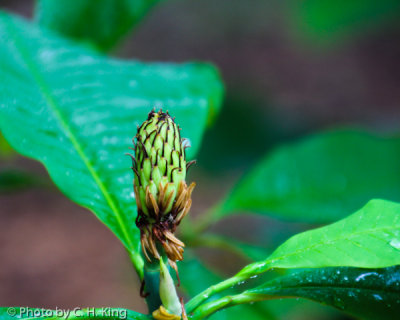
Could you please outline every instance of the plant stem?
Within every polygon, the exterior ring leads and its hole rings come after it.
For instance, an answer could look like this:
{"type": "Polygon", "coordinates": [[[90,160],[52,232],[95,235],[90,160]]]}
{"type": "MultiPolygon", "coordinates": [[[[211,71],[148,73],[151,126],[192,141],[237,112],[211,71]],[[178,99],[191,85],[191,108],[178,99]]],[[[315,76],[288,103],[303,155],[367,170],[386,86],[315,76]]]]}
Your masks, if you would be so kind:
{"type": "Polygon", "coordinates": [[[262,295],[251,293],[245,291],[245,292],[237,295],[227,296],[208,303],[204,304],[197,308],[197,310],[191,315],[191,320],[198,320],[209,317],[212,314],[222,309],[246,303],[250,303],[258,301],[278,298],[276,297],[270,297],[266,295],[262,295]]]}
{"type": "Polygon", "coordinates": [[[265,266],[268,262],[257,262],[247,266],[234,276],[219,283],[208,288],[190,300],[186,305],[186,312],[191,313],[201,304],[212,296],[222,291],[232,287],[242,282],[247,280],[253,276],[258,275],[260,271],[265,272],[265,266]]]}
{"type": "Polygon", "coordinates": [[[144,279],[144,260],[139,252],[132,252],[128,250],[128,254],[131,261],[141,281],[144,279]]]}
{"type": "Polygon", "coordinates": [[[159,294],[160,276],[160,269],[159,260],[153,258],[152,262],[148,262],[145,258],[144,271],[144,277],[145,285],[144,290],[146,295],[147,293],[146,301],[148,308],[150,314],[161,306],[162,302],[159,294]]]}

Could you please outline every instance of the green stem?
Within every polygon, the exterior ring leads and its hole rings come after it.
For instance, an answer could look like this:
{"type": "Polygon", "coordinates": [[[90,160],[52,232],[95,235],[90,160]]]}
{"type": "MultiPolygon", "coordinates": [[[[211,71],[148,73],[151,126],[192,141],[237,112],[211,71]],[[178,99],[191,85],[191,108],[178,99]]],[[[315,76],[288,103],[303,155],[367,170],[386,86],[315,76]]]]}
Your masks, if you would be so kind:
{"type": "Polygon", "coordinates": [[[144,260],[141,255],[140,253],[128,251],[129,256],[132,263],[141,281],[144,279],[144,260]]]}
{"type": "Polygon", "coordinates": [[[205,301],[209,299],[212,296],[222,291],[237,285],[242,282],[247,280],[252,277],[266,271],[265,266],[267,262],[257,262],[247,266],[234,276],[219,283],[208,288],[190,300],[186,305],[186,312],[191,313],[197,308],[205,301]]]}
{"type": "Polygon", "coordinates": [[[148,262],[145,258],[144,271],[144,278],[143,278],[145,282],[144,293],[148,295],[146,297],[146,301],[150,315],[154,311],[158,309],[162,304],[159,292],[160,280],[160,267],[159,260],[153,258],[152,262],[148,262]]]}
{"type": "Polygon", "coordinates": [[[213,301],[202,305],[196,309],[196,311],[191,315],[191,320],[200,320],[208,317],[214,313],[222,309],[235,306],[240,304],[251,303],[258,301],[270,299],[274,299],[277,297],[270,297],[266,295],[262,295],[251,293],[245,291],[245,292],[237,295],[227,296],[213,301]]]}

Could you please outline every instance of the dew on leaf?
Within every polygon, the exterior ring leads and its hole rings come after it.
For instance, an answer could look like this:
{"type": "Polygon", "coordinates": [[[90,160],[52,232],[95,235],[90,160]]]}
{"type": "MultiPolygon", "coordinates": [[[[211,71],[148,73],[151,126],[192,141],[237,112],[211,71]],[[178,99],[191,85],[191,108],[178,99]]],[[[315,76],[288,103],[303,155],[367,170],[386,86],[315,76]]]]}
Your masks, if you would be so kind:
{"type": "Polygon", "coordinates": [[[363,280],[367,277],[372,275],[379,276],[378,273],[374,272],[367,272],[369,273],[365,273],[358,276],[355,280],[357,282],[361,281],[359,280],[363,280]]]}
{"type": "Polygon", "coordinates": [[[382,301],[384,299],[378,294],[373,294],[374,299],[378,301],[382,301]]]}
{"type": "Polygon", "coordinates": [[[390,241],[390,245],[394,248],[400,250],[400,240],[395,238],[396,239],[393,239],[390,241]]]}

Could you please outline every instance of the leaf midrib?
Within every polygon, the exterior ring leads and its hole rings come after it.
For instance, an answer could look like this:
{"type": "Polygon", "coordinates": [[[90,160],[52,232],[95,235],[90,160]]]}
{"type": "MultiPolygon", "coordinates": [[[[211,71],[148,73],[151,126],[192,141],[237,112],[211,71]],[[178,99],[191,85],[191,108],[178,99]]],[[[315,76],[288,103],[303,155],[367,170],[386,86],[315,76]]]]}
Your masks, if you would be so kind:
{"type": "Polygon", "coordinates": [[[26,51],[24,47],[19,40],[18,32],[14,27],[12,23],[10,23],[8,18],[3,20],[5,23],[7,28],[14,39],[14,44],[22,59],[25,63],[27,69],[31,74],[36,83],[35,83],[44,99],[65,132],[64,132],[77,152],[90,174],[99,188],[111,210],[114,214],[117,220],[119,226],[128,245],[128,249],[134,253],[134,249],[133,242],[125,226],[121,217],[121,213],[116,204],[107,190],[93,166],[89,158],[85,154],[78,140],[71,129],[68,124],[64,119],[62,113],[60,112],[56,102],[51,93],[51,89],[48,88],[47,84],[36,67],[34,62],[26,51]]]}
{"type": "MultiPolygon", "coordinates": [[[[271,290],[271,293],[276,292],[280,293],[280,290],[289,289],[287,290],[298,289],[314,289],[323,288],[341,290],[339,289],[347,290],[345,289],[352,290],[368,291],[376,292],[380,292],[384,294],[399,293],[393,287],[392,290],[385,290],[385,287],[376,288],[370,287],[359,287],[352,285],[348,285],[340,286],[339,284],[335,285],[328,285],[330,284],[324,285],[320,284],[320,285],[303,285],[295,286],[297,285],[289,286],[282,286],[276,285],[265,288],[267,291],[271,290]]],[[[263,294],[268,295],[268,293],[263,293],[262,290],[264,289],[258,289],[261,291],[257,293],[257,288],[246,291],[251,294],[263,294]]]]}

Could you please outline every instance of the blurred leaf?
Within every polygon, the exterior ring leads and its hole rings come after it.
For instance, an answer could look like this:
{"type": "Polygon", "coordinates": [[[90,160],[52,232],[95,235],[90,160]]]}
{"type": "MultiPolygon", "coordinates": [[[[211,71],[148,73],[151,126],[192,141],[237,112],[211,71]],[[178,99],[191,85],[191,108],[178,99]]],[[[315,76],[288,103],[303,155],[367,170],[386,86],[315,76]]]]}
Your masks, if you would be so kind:
{"type": "Polygon", "coordinates": [[[330,225],[301,233],[292,237],[279,247],[264,261],[250,265],[239,272],[246,275],[247,269],[261,273],[273,268],[315,268],[333,266],[346,266],[366,268],[379,268],[392,266],[400,263],[400,204],[383,200],[371,200],[360,210],[346,218],[330,225]]]}
{"type": "Polygon", "coordinates": [[[79,40],[91,43],[103,50],[109,50],[138,23],[159,0],[56,0],[39,0],[37,5],[35,14],[38,21],[43,26],[56,31],[68,37],[79,40]]]}
{"type": "Polygon", "coordinates": [[[146,119],[149,111],[154,107],[163,107],[168,109],[181,125],[183,135],[190,139],[192,146],[191,155],[197,151],[210,109],[218,108],[221,100],[222,88],[219,76],[214,68],[203,64],[145,64],[138,62],[124,62],[95,55],[85,50],[9,15],[2,13],[0,17],[0,75],[3,80],[0,84],[0,129],[10,144],[20,153],[40,161],[45,165],[51,177],[64,194],[77,203],[89,209],[117,235],[127,248],[139,260],[139,232],[135,225],[136,210],[132,189],[132,177],[130,159],[124,155],[132,144],[130,139],[136,134],[136,126],[146,119]]]}
{"type": "MultiPolygon", "coordinates": [[[[179,270],[180,271],[181,285],[183,291],[190,296],[195,295],[214,283],[221,281],[222,278],[202,264],[190,251],[186,250],[185,253],[185,259],[178,264],[179,270]]],[[[233,308],[224,310],[213,315],[210,319],[215,320],[230,320],[255,319],[253,320],[262,319],[275,319],[266,306],[261,304],[256,306],[245,305],[232,309],[233,308]]]]}
{"type": "Polygon", "coordinates": [[[281,143],[282,137],[282,128],[271,113],[272,107],[264,101],[266,97],[259,97],[254,91],[246,92],[241,86],[240,90],[234,88],[228,91],[224,101],[224,107],[216,121],[215,125],[206,132],[201,149],[197,158],[198,160],[197,167],[201,167],[210,172],[215,179],[225,175],[231,176],[232,172],[247,166],[260,158],[272,145],[281,143]],[[259,147],[262,145],[265,149],[259,147]]]}
{"type": "Polygon", "coordinates": [[[284,219],[317,223],[323,223],[336,221],[356,210],[365,204],[370,199],[381,198],[400,202],[400,138],[384,138],[361,132],[347,130],[328,132],[316,135],[298,143],[279,148],[267,156],[249,173],[244,178],[227,198],[214,218],[225,216],[235,211],[246,211],[275,216],[284,219]]]}
{"type": "Polygon", "coordinates": [[[260,246],[240,241],[224,236],[207,233],[191,237],[184,233],[182,239],[187,245],[194,247],[202,247],[211,248],[219,250],[223,250],[234,254],[249,261],[257,261],[263,259],[267,254],[269,252],[268,249],[260,246]]]}
{"type": "Polygon", "coordinates": [[[15,169],[2,169],[0,172],[0,192],[9,192],[19,190],[36,186],[47,186],[48,184],[44,178],[34,175],[30,173],[15,169]]]}
{"type": "Polygon", "coordinates": [[[127,309],[119,308],[99,308],[87,310],[83,309],[63,310],[61,309],[53,310],[42,308],[14,307],[0,307],[0,320],[24,319],[28,320],[59,319],[97,319],[102,320],[106,319],[125,320],[149,320],[154,319],[150,316],[138,313],[127,309]],[[68,311],[68,313],[63,311],[68,311]]]}
{"type": "Polygon", "coordinates": [[[357,33],[364,33],[390,21],[395,22],[400,13],[400,2],[396,0],[383,0],[379,1],[373,0],[354,0],[350,1],[342,0],[313,0],[297,1],[293,0],[289,2],[290,17],[293,19],[293,29],[305,36],[316,42],[323,43],[333,42],[348,37],[357,33]]]}
{"type": "Polygon", "coordinates": [[[267,300],[272,295],[282,297],[300,297],[310,299],[324,304],[329,305],[363,319],[369,319],[373,320],[377,319],[386,320],[395,319],[400,313],[400,266],[388,267],[390,268],[374,269],[342,268],[321,268],[302,270],[296,270],[288,275],[279,278],[244,293],[258,295],[265,295],[267,300]]]}
{"type": "Polygon", "coordinates": [[[230,242],[232,246],[236,246],[239,250],[243,252],[243,254],[253,261],[258,261],[265,257],[266,256],[271,252],[266,248],[252,244],[247,243],[228,238],[224,239],[228,242],[230,242]]]}
{"type": "Polygon", "coordinates": [[[1,132],[0,133],[0,159],[3,158],[7,158],[11,157],[15,153],[14,151],[5,139],[1,132]]]}

